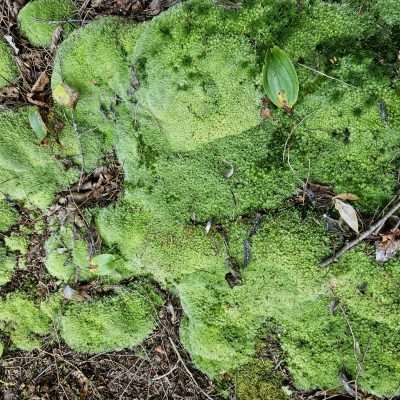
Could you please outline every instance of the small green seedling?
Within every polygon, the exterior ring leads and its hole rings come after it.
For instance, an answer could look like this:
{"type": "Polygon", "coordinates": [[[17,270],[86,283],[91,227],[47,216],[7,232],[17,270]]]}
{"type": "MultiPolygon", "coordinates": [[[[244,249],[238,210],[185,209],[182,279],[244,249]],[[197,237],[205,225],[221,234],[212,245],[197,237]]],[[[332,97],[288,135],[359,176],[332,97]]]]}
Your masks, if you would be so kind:
{"type": "Polygon", "coordinates": [[[263,72],[263,86],[267,96],[277,107],[282,108],[290,112],[297,101],[299,89],[299,84],[297,74],[293,64],[288,55],[278,47],[275,46],[267,52],[263,72]]]}

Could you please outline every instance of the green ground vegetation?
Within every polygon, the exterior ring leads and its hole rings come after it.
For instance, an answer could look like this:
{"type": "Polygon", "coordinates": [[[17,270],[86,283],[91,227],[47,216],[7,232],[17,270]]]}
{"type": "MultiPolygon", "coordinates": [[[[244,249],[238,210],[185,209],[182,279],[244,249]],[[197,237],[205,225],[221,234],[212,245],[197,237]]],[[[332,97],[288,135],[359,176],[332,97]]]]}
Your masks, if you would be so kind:
{"type": "MultiPolygon", "coordinates": [[[[71,33],[57,50],[52,81],[53,93],[63,84],[80,95],[74,107],[56,106],[56,116],[64,121],[64,130],[49,136],[49,144],[38,143],[27,122],[27,110],[0,113],[0,189],[10,198],[44,210],[52,203],[55,193],[75,180],[81,170],[89,171],[100,164],[106,152],[114,151],[124,170],[124,189],[118,202],[89,212],[102,239],[102,247],[93,252],[83,230],[66,221],[52,225],[46,244],[46,268],[61,286],[81,281],[120,282],[122,289],[111,295],[84,301],[60,300],[52,305],[37,304],[19,292],[3,299],[0,311],[1,330],[11,336],[14,346],[26,349],[40,345],[40,338],[58,327],[65,342],[76,350],[91,353],[131,347],[139,343],[154,329],[157,310],[162,302],[152,287],[140,280],[149,278],[179,297],[184,311],[180,335],[196,366],[214,378],[226,374],[236,379],[239,399],[286,399],[280,379],[265,360],[257,358],[257,347],[264,336],[274,333],[296,387],[303,390],[339,388],[341,371],[356,380],[360,389],[381,396],[397,396],[400,373],[398,291],[399,259],[380,266],[373,260],[371,246],[360,246],[327,270],[318,267],[319,261],[330,253],[341,239],[326,231],[319,210],[299,209],[287,201],[305,181],[329,184],[336,193],[348,192],[360,197],[354,207],[372,215],[387,204],[397,190],[399,162],[399,66],[397,57],[400,23],[394,1],[246,0],[237,10],[206,0],[194,0],[176,6],[147,23],[137,24],[113,17],[101,18],[71,33]],[[275,44],[287,52],[296,67],[300,84],[299,98],[291,114],[270,106],[272,115],[264,120],[259,113],[264,105],[260,79],[265,54],[275,44]],[[226,277],[233,267],[240,271],[241,281],[231,288],[226,277]],[[20,306],[31,312],[15,321],[20,306]],[[126,286],[126,279],[140,279],[134,287],[126,286]],[[60,159],[72,160],[73,167],[66,169],[60,159]]],[[[14,224],[12,212],[5,206],[4,231],[14,224]]],[[[8,252],[24,249],[9,235],[8,252]]],[[[4,267],[5,282],[13,268],[4,267]]]]}

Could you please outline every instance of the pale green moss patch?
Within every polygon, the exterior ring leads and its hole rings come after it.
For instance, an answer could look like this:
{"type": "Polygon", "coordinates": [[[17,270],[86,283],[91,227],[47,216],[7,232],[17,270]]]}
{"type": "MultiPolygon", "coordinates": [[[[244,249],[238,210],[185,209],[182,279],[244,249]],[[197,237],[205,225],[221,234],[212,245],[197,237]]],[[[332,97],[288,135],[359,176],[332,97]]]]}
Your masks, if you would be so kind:
{"type": "Polygon", "coordinates": [[[4,199],[0,199],[0,232],[4,232],[8,230],[11,226],[17,223],[18,219],[18,214],[16,210],[5,200],[4,199]]]}
{"type": "Polygon", "coordinates": [[[119,294],[90,302],[86,304],[71,304],[67,309],[61,320],[61,334],[66,343],[73,349],[77,351],[90,353],[117,350],[125,348],[130,348],[142,342],[151,332],[154,328],[157,309],[161,303],[160,297],[151,290],[145,290],[138,288],[132,288],[127,290],[123,289],[119,294]]]}
{"type": "Polygon", "coordinates": [[[0,286],[5,284],[9,282],[12,276],[12,274],[16,266],[16,260],[14,256],[10,255],[8,255],[3,247],[0,247],[0,286]]]}
{"type": "Polygon", "coordinates": [[[54,31],[60,26],[63,28],[63,35],[65,36],[74,29],[74,24],[73,19],[74,15],[77,10],[72,0],[32,0],[18,13],[18,19],[19,27],[22,33],[34,46],[45,47],[49,47],[51,43],[54,31]]]}
{"type": "Polygon", "coordinates": [[[2,40],[0,40],[0,88],[14,83],[19,74],[17,66],[13,57],[11,48],[2,40]]]}
{"type": "Polygon", "coordinates": [[[17,110],[18,112],[0,111],[0,190],[14,199],[23,201],[28,205],[32,205],[41,208],[45,208],[51,203],[56,192],[73,181],[77,175],[74,170],[65,170],[61,163],[56,160],[47,146],[38,144],[35,134],[30,127],[28,118],[29,108],[17,110]]]}
{"type": "Polygon", "coordinates": [[[28,250],[29,243],[27,238],[18,234],[12,234],[9,236],[5,237],[5,244],[8,249],[13,252],[18,252],[22,255],[26,254],[28,250]]]}
{"type": "Polygon", "coordinates": [[[24,295],[19,293],[13,293],[4,300],[0,301],[0,324],[1,330],[7,332],[10,336],[14,346],[23,350],[31,350],[40,347],[41,343],[41,337],[49,333],[51,320],[41,312],[40,308],[36,305],[24,295]]]}
{"type": "MultiPolygon", "coordinates": [[[[133,61],[140,84],[137,96],[142,112],[147,113],[158,122],[154,125],[161,130],[153,135],[164,135],[172,150],[190,150],[210,141],[227,136],[234,135],[257,125],[260,121],[258,106],[259,95],[250,77],[255,63],[255,55],[249,43],[242,38],[232,36],[205,34],[206,26],[191,25],[191,15],[181,6],[177,6],[151,22],[139,38],[133,61]],[[186,24],[190,25],[186,30],[186,24]]],[[[217,15],[218,11],[210,9],[210,13],[217,15]]]]}

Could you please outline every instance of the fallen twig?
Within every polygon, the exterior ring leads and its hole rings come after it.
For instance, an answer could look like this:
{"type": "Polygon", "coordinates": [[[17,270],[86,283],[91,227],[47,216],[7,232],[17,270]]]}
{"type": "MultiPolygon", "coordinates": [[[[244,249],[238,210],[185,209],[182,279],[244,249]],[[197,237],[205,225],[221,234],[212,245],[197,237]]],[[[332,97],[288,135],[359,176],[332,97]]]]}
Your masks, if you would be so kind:
{"type": "Polygon", "coordinates": [[[335,262],[348,251],[359,244],[364,240],[381,228],[386,222],[394,213],[400,209],[400,200],[397,195],[397,200],[394,204],[384,216],[372,225],[367,230],[362,233],[355,239],[347,243],[337,252],[333,255],[327,258],[320,263],[320,267],[326,267],[335,262]]]}
{"type": "Polygon", "coordinates": [[[173,340],[169,337],[169,340],[171,344],[173,349],[177,356],[179,361],[185,370],[186,372],[193,382],[205,397],[209,400],[213,400],[213,398],[206,393],[199,385],[191,372],[184,361],[173,340]]]}

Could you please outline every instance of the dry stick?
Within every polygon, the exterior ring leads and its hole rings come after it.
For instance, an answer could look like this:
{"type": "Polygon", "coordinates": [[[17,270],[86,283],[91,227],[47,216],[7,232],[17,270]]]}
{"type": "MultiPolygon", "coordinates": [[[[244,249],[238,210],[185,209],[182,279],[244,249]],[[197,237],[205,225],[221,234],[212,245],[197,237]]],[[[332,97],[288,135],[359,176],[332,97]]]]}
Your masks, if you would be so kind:
{"type": "Polygon", "coordinates": [[[394,213],[400,209],[400,201],[397,195],[397,200],[387,213],[380,219],[375,223],[371,225],[369,229],[365,231],[353,240],[347,243],[336,253],[330,257],[322,261],[320,264],[321,267],[326,267],[335,262],[348,251],[360,243],[367,238],[377,230],[383,226],[386,222],[394,213]]]}
{"type": "Polygon", "coordinates": [[[353,88],[357,88],[357,87],[342,80],[326,74],[318,70],[308,66],[301,63],[296,63],[300,66],[313,72],[317,74],[325,77],[332,80],[337,81],[345,85],[353,88]]]}
{"type": "Polygon", "coordinates": [[[173,340],[169,337],[169,340],[179,360],[186,372],[197,387],[207,399],[211,400],[215,400],[207,394],[199,385],[193,375],[189,369],[186,365],[175,344],[173,340]]]}

